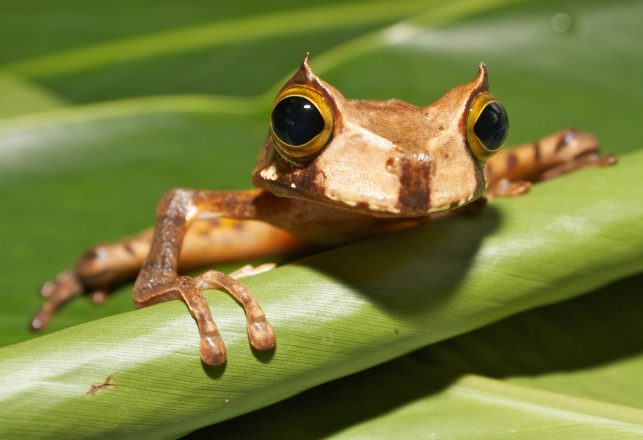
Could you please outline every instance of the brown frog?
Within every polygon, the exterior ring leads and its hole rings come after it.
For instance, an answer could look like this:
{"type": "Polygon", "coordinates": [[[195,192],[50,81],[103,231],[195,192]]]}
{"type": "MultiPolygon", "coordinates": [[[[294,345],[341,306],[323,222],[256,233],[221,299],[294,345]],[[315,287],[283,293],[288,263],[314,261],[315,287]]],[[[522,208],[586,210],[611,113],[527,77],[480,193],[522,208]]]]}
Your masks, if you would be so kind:
{"type": "Polygon", "coordinates": [[[117,243],[96,246],[80,258],[76,266],[44,285],[41,291],[47,300],[32,321],[32,329],[43,329],[59,305],[86,291],[99,303],[110,287],[137,274],[133,297],[138,308],[172,299],[183,299],[199,327],[201,360],[214,366],[226,361],[226,351],[202,290],[220,288],[232,295],[245,309],[249,339],[252,346],[262,351],[276,346],[275,333],[254,296],[236,279],[271,269],[270,265],[243,268],[228,275],[212,269],[196,277],[180,276],[178,270],[305,248],[312,243],[329,246],[412,226],[431,217],[477,205],[493,195],[520,195],[535,181],[550,178],[580,167],[615,163],[615,156],[599,156],[595,137],[569,128],[533,143],[498,152],[508,133],[508,119],[503,105],[489,93],[487,67],[481,63],[474,81],[451,89],[431,105],[420,107],[395,99],[380,101],[345,99],[339,91],[313,74],[306,57],[293,77],[282,88],[274,101],[269,132],[253,174],[254,190],[224,191],[172,189],[158,203],[156,227],[117,243]]]}

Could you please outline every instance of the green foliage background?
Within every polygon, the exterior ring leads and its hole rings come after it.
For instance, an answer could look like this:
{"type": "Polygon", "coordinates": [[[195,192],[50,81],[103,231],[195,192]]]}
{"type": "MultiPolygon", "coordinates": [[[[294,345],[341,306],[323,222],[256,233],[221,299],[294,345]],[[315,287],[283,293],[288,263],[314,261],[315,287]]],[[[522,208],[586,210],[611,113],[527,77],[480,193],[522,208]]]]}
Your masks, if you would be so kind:
{"type": "Polygon", "coordinates": [[[350,377],[318,387],[266,409],[210,427],[204,434],[234,437],[385,437],[402,436],[566,438],[639,438],[643,433],[642,335],[643,208],[640,175],[643,163],[637,131],[643,94],[642,2],[537,2],[469,1],[309,2],[294,7],[287,2],[109,2],[2,2],[0,31],[0,178],[2,265],[0,269],[0,374],[0,433],[39,436],[178,436],[281,400],[312,387],[386,361],[433,342],[421,351],[350,377]],[[33,341],[25,323],[41,301],[34,292],[40,283],[71,264],[83,249],[99,241],[114,240],[151,224],[157,198],[168,188],[178,186],[230,189],[249,188],[249,173],[266,129],[271,98],[309,50],[314,70],[349,97],[386,99],[394,96],[418,104],[429,103],[449,88],[472,78],[481,59],[489,65],[492,92],[503,100],[511,116],[510,144],[527,141],[570,125],[598,134],[606,151],[621,154],[621,164],[609,170],[590,170],[542,185],[522,199],[497,201],[477,219],[458,219],[347,247],[283,268],[249,281],[277,325],[280,345],[271,360],[253,356],[246,345],[239,308],[221,294],[208,295],[231,354],[226,369],[213,371],[200,366],[195,325],[178,301],[132,313],[128,285],[100,308],[83,299],[70,304],[53,321],[49,332],[89,322],[33,341]],[[89,399],[84,392],[112,373],[117,386],[89,399]],[[583,294],[580,298],[541,309],[525,310],[583,294]],[[556,20],[572,19],[566,31],[556,32],[556,20]]]}

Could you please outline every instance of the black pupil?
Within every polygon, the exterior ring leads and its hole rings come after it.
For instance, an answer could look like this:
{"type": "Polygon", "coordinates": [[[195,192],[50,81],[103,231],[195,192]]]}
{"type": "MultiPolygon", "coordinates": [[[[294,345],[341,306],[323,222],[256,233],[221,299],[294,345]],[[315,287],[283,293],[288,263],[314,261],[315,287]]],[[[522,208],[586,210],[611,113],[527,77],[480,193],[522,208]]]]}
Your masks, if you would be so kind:
{"type": "Polygon", "coordinates": [[[272,127],[274,132],[279,138],[284,143],[295,146],[299,146],[308,142],[320,133],[321,133],[324,127],[324,119],[319,111],[308,99],[298,96],[292,96],[283,99],[276,105],[272,113],[272,127]]]}
{"type": "Polygon", "coordinates": [[[484,145],[487,149],[495,150],[502,146],[507,135],[508,131],[508,118],[504,107],[498,102],[492,102],[485,107],[479,116],[474,127],[474,132],[478,138],[484,145]]]}

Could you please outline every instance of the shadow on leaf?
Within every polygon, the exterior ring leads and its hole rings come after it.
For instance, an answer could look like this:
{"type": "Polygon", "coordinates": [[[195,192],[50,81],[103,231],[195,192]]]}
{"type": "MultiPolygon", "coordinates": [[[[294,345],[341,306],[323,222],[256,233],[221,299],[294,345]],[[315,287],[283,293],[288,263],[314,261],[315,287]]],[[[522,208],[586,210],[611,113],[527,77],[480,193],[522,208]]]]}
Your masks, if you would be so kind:
{"type": "Polygon", "coordinates": [[[290,438],[311,439],[325,437],[392,411],[419,399],[439,394],[464,374],[485,375],[500,379],[518,376],[527,379],[553,373],[587,370],[643,354],[643,322],[640,318],[643,302],[640,292],[643,275],[638,275],[618,282],[576,299],[522,313],[475,331],[422,349],[412,354],[360,373],[328,383],[266,408],[192,433],[186,438],[290,438]]]}

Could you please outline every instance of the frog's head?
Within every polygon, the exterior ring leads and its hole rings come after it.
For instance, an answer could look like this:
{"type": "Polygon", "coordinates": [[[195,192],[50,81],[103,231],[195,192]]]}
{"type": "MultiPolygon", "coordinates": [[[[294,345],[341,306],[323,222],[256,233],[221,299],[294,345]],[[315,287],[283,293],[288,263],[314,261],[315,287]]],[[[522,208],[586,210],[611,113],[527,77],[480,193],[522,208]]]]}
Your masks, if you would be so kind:
{"type": "Polygon", "coordinates": [[[345,99],[340,92],[313,74],[305,57],[300,68],[278,93],[273,106],[270,130],[252,177],[256,185],[280,196],[295,197],[362,212],[376,216],[421,216],[462,206],[479,197],[485,191],[484,161],[496,152],[505,140],[508,124],[504,107],[488,92],[487,67],[481,63],[476,77],[472,82],[453,88],[431,105],[420,107],[395,99],[379,101],[345,99]]]}

